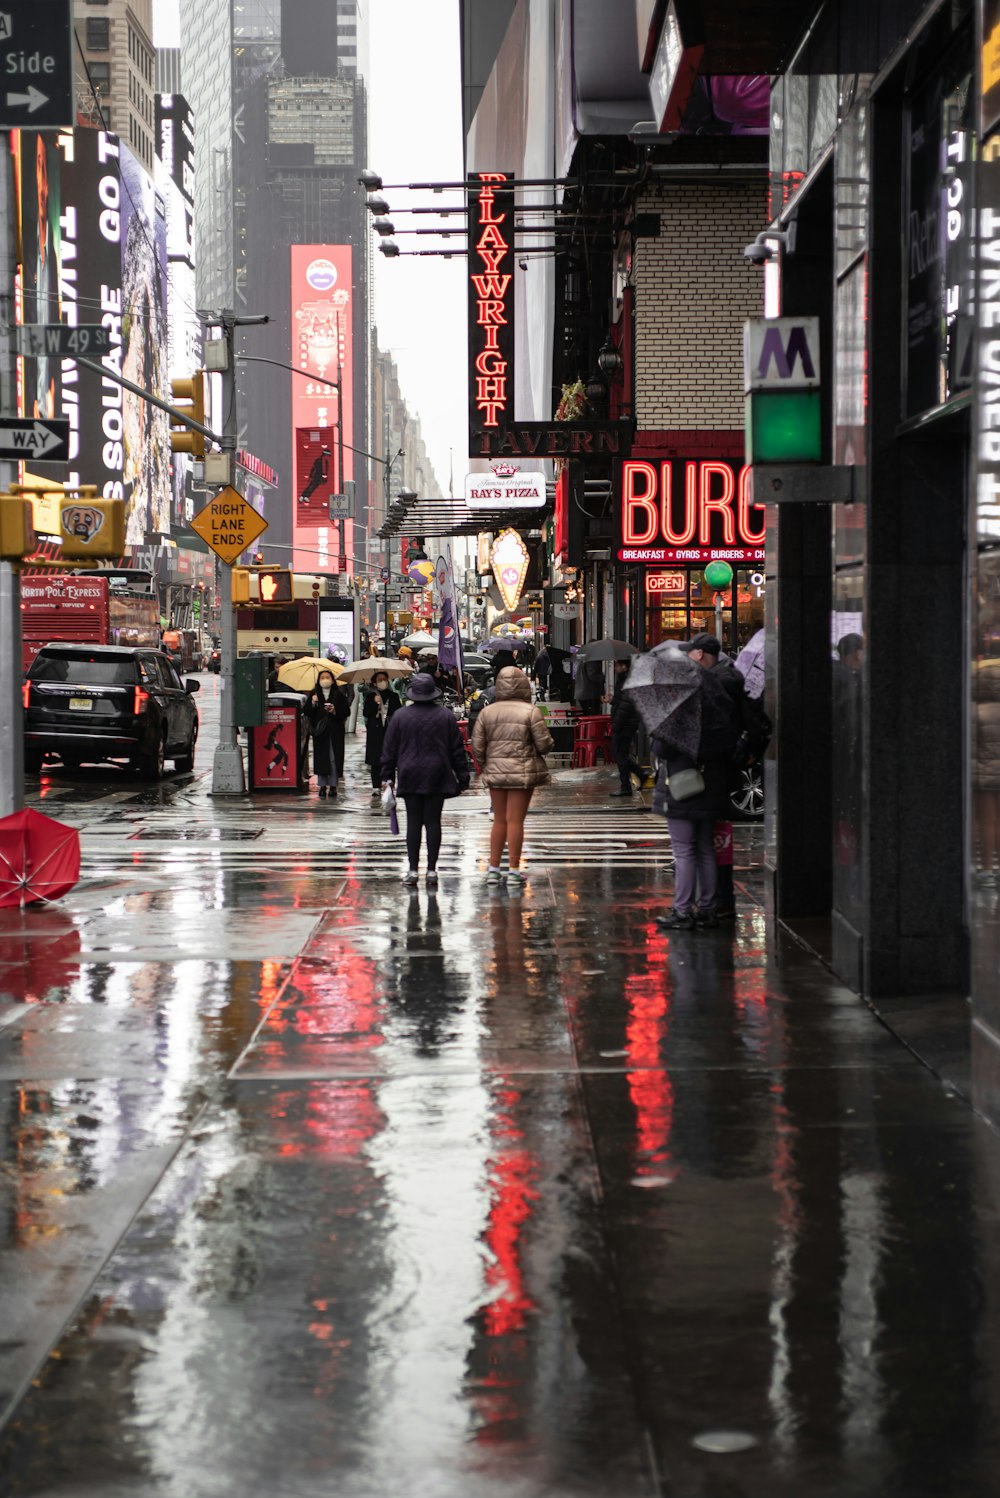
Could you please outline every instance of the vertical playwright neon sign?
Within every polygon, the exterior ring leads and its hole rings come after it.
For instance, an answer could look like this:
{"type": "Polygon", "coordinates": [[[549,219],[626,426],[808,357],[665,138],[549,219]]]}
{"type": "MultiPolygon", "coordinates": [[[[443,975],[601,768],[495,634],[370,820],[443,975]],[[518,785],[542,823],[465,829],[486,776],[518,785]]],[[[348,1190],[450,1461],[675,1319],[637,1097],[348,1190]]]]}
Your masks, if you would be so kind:
{"type": "Polygon", "coordinates": [[[513,416],[514,377],[514,192],[501,186],[514,180],[509,172],[470,174],[468,219],[470,400],[470,454],[478,451],[477,436],[485,431],[502,430],[513,416]]]}

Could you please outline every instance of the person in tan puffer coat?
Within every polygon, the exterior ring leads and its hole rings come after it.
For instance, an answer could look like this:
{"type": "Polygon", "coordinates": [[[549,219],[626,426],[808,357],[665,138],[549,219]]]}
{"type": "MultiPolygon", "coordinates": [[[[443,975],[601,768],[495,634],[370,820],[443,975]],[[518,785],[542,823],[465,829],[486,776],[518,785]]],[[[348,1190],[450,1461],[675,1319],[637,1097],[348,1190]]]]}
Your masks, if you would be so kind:
{"type": "Polygon", "coordinates": [[[522,889],[526,878],[520,868],[525,819],[535,787],[549,782],[550,777],[544,758],[555,746],[541,711],[532,702],[530,680],[518,667],[506,667],[496,675],[495,700],[479,714],[472,737],[473,754],[482,768],[481,782],[490,789],[493,811],[488,884],[497,885],[501,879],[500,862],[505,845],[509,856],[508,885],[522,889]]]}

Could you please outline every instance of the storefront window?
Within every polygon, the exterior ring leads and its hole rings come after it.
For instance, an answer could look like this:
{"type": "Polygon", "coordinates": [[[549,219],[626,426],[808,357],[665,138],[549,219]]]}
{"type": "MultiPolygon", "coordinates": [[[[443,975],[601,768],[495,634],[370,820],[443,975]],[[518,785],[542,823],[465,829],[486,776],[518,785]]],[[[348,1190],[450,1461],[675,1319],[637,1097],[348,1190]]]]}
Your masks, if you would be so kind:
{"type": "MultiPolygon", "coordinates": [[[[705,584],[701,569],[666,573],[648,573],[646,580],[646,649],[667,639],[685,640],[702,631],[717,634],[716,598],[718,591],[705,584]]],[[[764,574],[762,569],[740,568],[735,571],[735,596],[732,588],[721,593],[721,642],[724,650],[734,656],[764,623],[764,574]]]]}

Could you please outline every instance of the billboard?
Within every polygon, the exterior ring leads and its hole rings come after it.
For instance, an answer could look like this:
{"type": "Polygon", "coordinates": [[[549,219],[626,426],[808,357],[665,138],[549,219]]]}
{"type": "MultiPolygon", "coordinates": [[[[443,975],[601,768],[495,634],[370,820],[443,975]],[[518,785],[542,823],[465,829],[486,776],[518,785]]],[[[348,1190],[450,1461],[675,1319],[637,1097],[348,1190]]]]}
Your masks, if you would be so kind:
{"type": "Polygon", "coordinates": [[[293,570],[297,572],[338,571],[339,531],[330,522],[327,506],[316,503],[319,487],[326,485],[324,492],[342,492],[343,480],[352,477],[353,407],[352,251],[350,246],[291,245],[290,362],[302,374],[292,380],[292,444],[294,453],[293,570]],[[341,382],[345,474],[336,472],[338,369],[341,382]],[[318,485],[313,482],[318,458],[320,475],[318,485]],[[338,488],[328,488],[333,474],[338,488]],[[306,434],[300,445],[298,433],[306,434]],[[321,474],[325,462],[326,479],[321,474]]]}
{"type": "MultiPolygon", "coordinates": [[[[163,199],[135,157],[112,133],[79,127],[50,138],[28,131],[20,132],[18,194],[23,260],[20,319],[105,324],[113,345],[102,363],[164,399],[168,392],[166,318],[167,292],[166,222],[163,199]]],[[[170,529],[169,431],[166,415],[72,360],[21,360],[21,398],[27,413],[42,407],[70,421],[70,463],[35,465],[41,477],[59,484],[97,484],[99,496],[126,500],[126,542],[140,547],[170,529]]]]}

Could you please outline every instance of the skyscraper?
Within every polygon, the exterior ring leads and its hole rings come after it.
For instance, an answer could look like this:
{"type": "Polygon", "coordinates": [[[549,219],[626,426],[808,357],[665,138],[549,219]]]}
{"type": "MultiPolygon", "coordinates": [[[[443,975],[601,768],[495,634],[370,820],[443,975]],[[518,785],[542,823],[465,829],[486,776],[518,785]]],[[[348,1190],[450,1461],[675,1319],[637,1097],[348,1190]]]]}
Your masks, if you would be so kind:
{"type": "MultiPolygon", "coordinates": [[[[292,362],[291,245],[352,247],[349,331],[351,410],[343,414],[353,433],[348,446],[368,451],[370,276],[369,226],[358,176],[366,161],[367,99],[359,64],[368,50],[356,0],[181,0],[181,83],[198,122],[199,165],[196,210],[199,306],[268,314],[269,324],[240,338],[248,360],[239,367],[241,443],[278,470],[282,486],[269,511],[265,546],[289,547],[295,469],[291,387],[300,378],[252,358],[292,362]]],[[[347,451],[344,471],[353,475],[362,496],[367,495],[367,460],[347,451]]],[[[349,558],[358,552],[348,523],[344,551],[349,558]]],[[[335,402],[326,405],[323,420],[336,421],[335,402]]]]}

